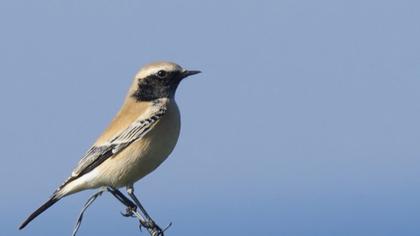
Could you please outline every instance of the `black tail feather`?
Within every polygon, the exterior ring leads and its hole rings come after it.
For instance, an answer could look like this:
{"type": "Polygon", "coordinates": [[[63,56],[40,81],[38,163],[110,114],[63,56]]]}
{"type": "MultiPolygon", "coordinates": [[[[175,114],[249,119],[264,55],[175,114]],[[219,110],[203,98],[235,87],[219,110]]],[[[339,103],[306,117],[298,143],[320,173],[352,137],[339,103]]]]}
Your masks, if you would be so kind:
{"type": "Polygon", "coordinates": [[[56,195],[53,195],[51,198],[35,211],[19,226],[19,230],[23,229],[23,228],[35,218],[46,210],[58,201],[61,199],[59,198],[57,198],[56,195]]]}

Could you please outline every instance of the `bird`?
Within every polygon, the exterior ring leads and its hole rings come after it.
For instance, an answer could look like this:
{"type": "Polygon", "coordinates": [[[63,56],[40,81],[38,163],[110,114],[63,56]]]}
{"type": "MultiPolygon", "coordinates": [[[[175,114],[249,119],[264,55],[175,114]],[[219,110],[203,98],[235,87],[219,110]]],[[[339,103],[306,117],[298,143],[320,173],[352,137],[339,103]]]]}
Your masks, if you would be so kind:
{"type": "Polygon", "coordinates": [[[85,190],[105,187],[120,188],[125,187],[129,195],[135,202],[140,204],[134,194],[134,183],[153,171],[169,156],[177,143],[180,131],[180,112],[175,99],[175,94],[179,84],[185,78],[202,72],[197,70],[186,70],[176,63],[165,61],[161,61],[148,64],[142,67],[136,74],[120,109],[105,130],[88,150],[78,163],[70,175],[53,193],[48,200],[25,219],[18,229],[23,229],[27,224],[64,197],[85,190]]]}

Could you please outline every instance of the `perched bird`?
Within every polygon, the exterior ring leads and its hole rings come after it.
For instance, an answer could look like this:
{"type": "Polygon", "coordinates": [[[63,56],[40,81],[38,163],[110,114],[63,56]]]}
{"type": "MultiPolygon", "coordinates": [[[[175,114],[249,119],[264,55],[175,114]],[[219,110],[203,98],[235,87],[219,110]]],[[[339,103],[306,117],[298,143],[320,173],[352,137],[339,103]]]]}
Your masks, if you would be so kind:
{"type": "Polygon", "coordinates": [[[199,71],[187,70],[174,63],[168,62],[157,62],[145,66],[136,74],[123,104],[120,110],[106,129],[80,161],[68,179],[54,191],[48,201],[30,215],[21,225],[19,229],[23,228],[36,217],[64,197],[83,190],[109,186],[115,188],[126,187],[129,195],[136,200],[133,187],[134,183],[154,170],[167,158],[174,148],[177,142],[180,130],[180,113],[174,98],[177,87],[184,78],[201,72],[199,71]]]}

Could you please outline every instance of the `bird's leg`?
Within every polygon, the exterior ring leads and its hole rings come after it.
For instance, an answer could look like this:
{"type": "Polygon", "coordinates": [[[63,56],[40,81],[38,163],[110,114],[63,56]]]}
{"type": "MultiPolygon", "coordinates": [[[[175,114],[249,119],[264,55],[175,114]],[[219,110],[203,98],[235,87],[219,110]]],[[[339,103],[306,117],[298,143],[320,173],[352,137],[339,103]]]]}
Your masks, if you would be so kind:
{"type": "Polygon", "coordinates": [[[153,220],[142,205],[138,199],[134,194],[134,190],[133,186],[128,186],[127,188],[127,192],[128,194],[135,203],[140,210],[143,214],[145,216],[145,220],[146,220],[145,224],[142,223],[144,227],[148,229],[150,233],[154,236],[163,236],[164,234],[164,230],[161,229],[153,220]]]}
{"type": "Polygon", "coordinates": [[[123,204],[127,207],[125,213],[121,213],[122,215],[126,217],[130,217],[134,215],[134,211],[135,213],[137,211],[137,207],[135,203],[134,203],[123,194],[117,189],[112,187],[107,187],[107,190],[116,198],[123,204]]]}
{"type": "Polygon", "coordinates": [[[123,194],[117,189],[112,187],[107,187],[107,190],[116,198],[123,204],[127,207],[126,212],[127,213],[120,213],[124,216],[129,217],[135,217],[139,220],[140,224],[140,228],[141,230],[141,226],[148,228],[149,222],[146,218],[141,215],[137,210],[137,205],[134,203],[123,194]]]}
{"type": "Polygon", "coordinates": [[[77,220],[75,227],[73,231],[72,236],[75,236],[78,230],[79,229],[82,222],[83,217],[84,213],[87,209],[94,201],[98,197],[106,190],[102,189],[101,190],[97,192],[90,197],[89,198],[82,209],[77,220]]]}
{"type": "Polygon", "coordinates": [[[128,194],[135,203],[136,205],[144,215],[147,220],[151,219],[150,215],[147,212],[138,199],[134,194],[134,188],[132,186],[128,186],[130,187],[127,187],[127,192],[128,194]]]}

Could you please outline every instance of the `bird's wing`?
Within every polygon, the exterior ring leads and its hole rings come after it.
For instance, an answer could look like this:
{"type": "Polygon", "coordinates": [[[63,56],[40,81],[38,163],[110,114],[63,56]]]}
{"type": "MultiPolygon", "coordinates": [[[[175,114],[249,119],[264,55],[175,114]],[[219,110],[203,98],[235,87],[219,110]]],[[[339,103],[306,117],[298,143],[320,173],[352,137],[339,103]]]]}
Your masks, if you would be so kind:
{"type": "Polygon", "coordinates": [[[138,118],[138,119],[121,132],[103,144],[93,146],[86,152],[85,156],[81,159],[76,167],[73,171],[71,176],[60,188],[64,187],[68,183],[78,178],[94,169],[106,160],[111,157],[117,154],[129,145],[135,141],[140,139],[157,124],[161,117],[165,115],[167,109],[163,106],[150,113],[147,118],[143,117],[138,118]]]}

